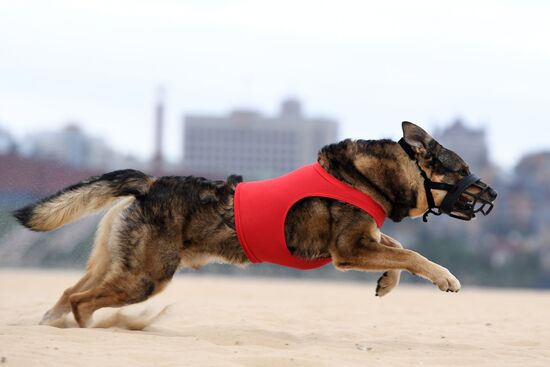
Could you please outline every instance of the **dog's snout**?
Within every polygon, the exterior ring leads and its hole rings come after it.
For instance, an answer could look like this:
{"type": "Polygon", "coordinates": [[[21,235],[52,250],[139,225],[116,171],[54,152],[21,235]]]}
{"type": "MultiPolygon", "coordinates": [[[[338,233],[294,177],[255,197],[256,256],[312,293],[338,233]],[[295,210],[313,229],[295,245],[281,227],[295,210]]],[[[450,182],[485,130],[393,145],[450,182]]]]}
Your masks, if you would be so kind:
{"type": "Polygon", "coordinates": [[[488,194],[491,199],[491,200],[495,200],[497,198],[498,194],[494,189],[490,188],[489,187],[488,194]]]}

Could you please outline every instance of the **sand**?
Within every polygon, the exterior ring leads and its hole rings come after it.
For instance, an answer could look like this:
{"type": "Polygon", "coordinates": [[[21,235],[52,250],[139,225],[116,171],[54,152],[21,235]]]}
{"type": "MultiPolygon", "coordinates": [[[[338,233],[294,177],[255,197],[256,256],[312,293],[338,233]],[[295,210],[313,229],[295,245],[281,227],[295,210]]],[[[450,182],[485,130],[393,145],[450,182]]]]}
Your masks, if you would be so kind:
{"type": "Polygon", "coordinates": [[[213,277],[179,276],[164,293],[143,304],[119,309],[98,310],[94,318],[96,328],[78,329],[70,318],[64,328],[38,325],[40,318],[62,291],[80,276],[74,272],[18,271],[4,270],[0,272],[0,366],[264,366],[268,367],[309,366],[550,366],[550,292],[530,290],[502,290],[471,288],[466,284],[459,294],[443,293],[431,286],[401,286],[383,299],[374,298],[374,284],[336,282],[253,279],[213,277]]]}

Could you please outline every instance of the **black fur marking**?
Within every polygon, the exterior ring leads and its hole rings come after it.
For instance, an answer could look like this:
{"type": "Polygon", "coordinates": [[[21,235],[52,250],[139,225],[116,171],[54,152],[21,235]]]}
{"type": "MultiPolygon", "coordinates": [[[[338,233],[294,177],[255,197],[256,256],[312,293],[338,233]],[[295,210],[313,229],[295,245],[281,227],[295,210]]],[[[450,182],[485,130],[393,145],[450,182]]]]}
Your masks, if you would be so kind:
{"type": "Polygon", "coordinates": [[[114,196],[140,196],[145,194],[148,190],[147,180],[151,177],[142,172],[130,169],[120,170],[107,173],[97,178],[95,182],[103,181],[108,183],[110,188],[112,188],[114,196]]]}
{"type": "Polygon", "coordinates": [[[162,274],[160,281],[170,280],[173,276],[175,272],[177,269],[179,262],[179,257],[174,259],[176,260],[175,262],[173,258],[172,261],[171,261],[167,263],[163,266],[163,270],[164,274],[162,274]]]}
{"type": "Polygon", "coordinates": [[[143,278],[140,280],[139,289],[139,293],[137,293],[135,297],[129,299],[127,303],[130,304],[141,302],[147,300],[153,293],[155,289],[155,283],[152,281],[148,279],[143,278]]]}
{"type": "Polygon", "coordinates": [[[32,216],[33,210],[35,206],[34,203],[33,205],[29,205],[19,209],[12,212],[12,214],[20,224],[32,230],[32,229],[29,225],[29,221],[32,216]]]}
{"type": "Polygon", "coordinates": [[[348,267],[352,265],[352,263],[348,262],[340,262],[339,261],[338,266],[343,267],[348,267]]]}
{"type": "Polygon", "coordinates": [[[243,181],[243,177],[239,175],[230,175],[226,180],[229,185],[235,186],[239,183],[243,181]]]}

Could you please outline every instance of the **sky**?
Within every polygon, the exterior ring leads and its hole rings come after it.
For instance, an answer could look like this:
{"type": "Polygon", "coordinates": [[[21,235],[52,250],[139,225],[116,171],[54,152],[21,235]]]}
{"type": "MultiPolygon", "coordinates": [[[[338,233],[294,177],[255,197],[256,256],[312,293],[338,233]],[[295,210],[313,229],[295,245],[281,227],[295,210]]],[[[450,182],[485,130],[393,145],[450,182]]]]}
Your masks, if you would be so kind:
{"type": "Polygon", "coordinates": [[[430,132],[460,117],[471,127],[486,127],[492,159],[503,168],[511,168],[523,154],[550,148],[550,2],[546,1],[388,1],[230,0],[170,1],[166,0],[66,1],[19,0],[0,2],[0,125],[21,138],[30,133],[62,128],[70,121],[76,121],[90,134],[103,137],[117,150],[144,158],[151,156],[153,148],[153,109],[159,84],[164,85],[166,98],[165,152],[174,162],[182,157],[182,117],[189,113],[225,114],[236,108],[253,108],[269,115],[277,112],[281,99],[291,96],[301,99],[307,115],[334,118],[341,122],[340,138],[400,138],[402,120],[414,121],[430,132]]]}

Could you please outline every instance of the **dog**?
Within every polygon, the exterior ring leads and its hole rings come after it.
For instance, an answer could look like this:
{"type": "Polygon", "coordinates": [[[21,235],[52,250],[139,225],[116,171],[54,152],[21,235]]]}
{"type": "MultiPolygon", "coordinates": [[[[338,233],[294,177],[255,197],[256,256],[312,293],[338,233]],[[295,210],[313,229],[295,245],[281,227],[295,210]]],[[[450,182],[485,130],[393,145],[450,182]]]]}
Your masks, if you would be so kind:
{"type": "MultiPolygon", "coordinates": [[[[100,222],[85,274],[76,284],[65,290],[58,301],[44,316],[41,323],[52,324],[71,312],[80,327],[87,327],[95,310],[105,307],[119,307],[144,301],[165,288],[179,267],[198,268],[213,261],[243,266],[252,262],[243,249],[236,228],[234,204],[235,194],[243,179],[235,174],[224,180],[215,181],[199,177],[153,177],[134,170],[121,170],[94,177],[71,186],[36,203],[15,211],[14,215],[21,224],[34,231],[50,231],[96,211],[110,207],[100,222]]],[[[318,165],[336,180],[371,198],[392,221],[398,222],[405,218],[444,213],[467,220],[479,213],[488,214],[496,197],[495,191],[470,173],[468,165],[455,153],[445,148],[420,127],[410,122],[402,122],[403,136],[399,143],[389,140],[346,140],[323,147],[318,154],[318,165]],[[456,198],[445,211],[442,205],[451,195],[456,198]]],[[[384,272],[377,283],[376,296],[385,296],[398,285],[402,269],[431,281],[442,291],[458,292],[461,286],[459,281],[449,270],[402,246],[398,241],[381,232],[372,215],[348,203],[333,198],[312,196],[303,198],[292,205],[284,220],[284,240],[292,256],[306,260],[328,259],[336,269],[384,272]]]]}

